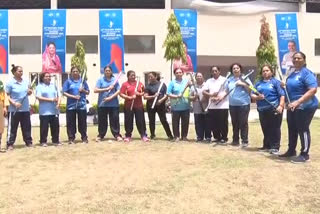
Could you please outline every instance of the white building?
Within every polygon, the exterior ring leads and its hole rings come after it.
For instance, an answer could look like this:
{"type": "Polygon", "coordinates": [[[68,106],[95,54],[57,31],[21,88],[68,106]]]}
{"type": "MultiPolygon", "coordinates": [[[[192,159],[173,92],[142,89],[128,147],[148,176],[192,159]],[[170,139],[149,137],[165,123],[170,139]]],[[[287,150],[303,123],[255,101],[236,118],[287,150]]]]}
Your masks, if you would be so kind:
{"type": "MultiPolygon", "coordinates": [[[[239,62],[247,68],[256,66],[255,52],[259,44],[260,24],[261,15],[264,14],[269,22],[275,45],[277,47],[275,17],[275,11],[284,10],[297,11],[300,48],[307,56],[308,67],[316,73],[320,73],[320,33],[318,29],[320,14],[306,12],[306,3],[296,4],[282,3],[287,6],[272,4],[262,4],[258,1],[249,3],[239,3],[222,7],[218,5],[214,5],[209,2],[196,0],[163,0],[165,7],[160,9],[123,9],[123,18],[125,41],[125,50],[124,62],[128,64],[125,69],[133,69],[140,75],[145,82],[144,74],[149,71],[159,71],[168,83],[170,79],[170,62],[165,61],[163,43],[167,34],[167,20],[172,10],[172,6],[197,9],[198,13],[197,49],[198,61],[198,71],[206,73],[211,65],[219,65],[225,73],[229,65],[234,62],[239,62]]],[[[16,10],[9,10],[9,64],[21,65],[24,69],[26,77],[30,72],[40,72],[42,64],[41,49],[42,23],[42,9],[20,9],[16,10]]],[[[88,97],[91,102],[95,102],[97,95],[93,93],[96,80],[100,77],[99,28],[99,9],[67,9],[67,16],[66,30],[67,38],[66,71],[70,71],[70,64],[75,39],[83,40],[86,46],[86,62],[88,67],[89,85],[92,92],[88,97]]],[[[59,6],[57,0],[51,0],[51,8],[55,9],[59,6]]],[[[0,74],[0,78],[5,82],[12,74],[0,74]]],[[[127,80],[125,76],[121,81],[127,80]]]]}

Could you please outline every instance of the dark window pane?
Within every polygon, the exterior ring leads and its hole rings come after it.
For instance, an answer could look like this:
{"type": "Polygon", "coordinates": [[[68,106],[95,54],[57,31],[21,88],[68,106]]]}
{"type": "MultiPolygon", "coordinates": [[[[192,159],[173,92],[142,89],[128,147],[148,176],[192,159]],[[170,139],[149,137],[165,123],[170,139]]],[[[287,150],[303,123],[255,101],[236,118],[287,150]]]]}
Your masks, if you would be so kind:
{"type": "Polygon", "coordinates": [[[320,39],[315,39],[315,56],[320,56],[320,39]]]}
{"type": "Polygon", "coordinates": [[[0,0],[0,8],[3,9],[39,9],[50,8],[50,0],[0,0]]]}
{"type": "Polygon", "coordinates": [[[126,35],[124,36],[125,40],[124,42],[125,44],[125,53],[155,53],[155,36],[153,35],[126,35]]]}
{"type": "Polygon", "coordinates": [[[10,36],[10,54],[41,54],[41,36],[10,36]]]}
{"type": "Polygon", "coordinates": [[[164,9],[165,7],[165,0],[58,0],[58,7],[61,8],[137,8],[164,9]]]}
{"type": "Polygon", "coordinates": [[[308,0],[306,4],[306,10],[307,12],[316,13],[320,13],[320,1],[318,0],[308,0]]]}
{"type": "Polygon", "coordinates": [[[75,44],[77,40],[80,40],[84,45],[85,51],[86,53],[90,53],[97,54],[98,52],[98,36],[94,35],[77,35],[75,36],[67,36],[66,39],[66,48],[67,53],[75,53],[75,44]]]}

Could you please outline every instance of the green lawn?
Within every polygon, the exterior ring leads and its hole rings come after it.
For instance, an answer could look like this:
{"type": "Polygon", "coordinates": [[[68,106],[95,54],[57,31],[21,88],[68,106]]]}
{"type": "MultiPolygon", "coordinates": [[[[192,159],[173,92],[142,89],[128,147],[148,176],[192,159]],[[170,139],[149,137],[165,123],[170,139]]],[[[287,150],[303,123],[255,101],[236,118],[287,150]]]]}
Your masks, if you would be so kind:
{"type": "MultiPolygon", "coordinates": [[[[107,140],[99,144],[93,141],[97,132],[97,127],[89,127],[90,144],[86,145],[82,144],[43,147],[25,148],[19,135],[16,150],[0,154],[0,213],[138,213],[304,213],[320,213],[320,146],[318,142],[320,135],[320,120],[314,120],[311,127],[312,139],[312,145],[310,154],[311,162],[300,165],[295,165],[286,160],[281,160],[266,153],[257,152],[256,148],[261,146],[262,138],[260,127],[258,123],[249,123],[250,146],[246,149],[191,142],[170,143],[162,139],[153,141],[149,144],[142,143],[138,138],[129,144],[120,143],[107,140]]],[[[284,120],[282,130],[282,151],[286,151],[287,143],[286,123],[284,120]]],[[[33,128],[33,136],[36,142],[39,138],[39,128],[33,128]]],[[[157,137],[165,135],[161,127],[157,125],[157,137]]],[[[66,140],[66,129],[61,127],[61,139],[66,140]]],[[[193,123],[190,128],[190,139],[195,137],[193,123]]],[[[139,137],[135,131],[134,137],[139,137]]]]}

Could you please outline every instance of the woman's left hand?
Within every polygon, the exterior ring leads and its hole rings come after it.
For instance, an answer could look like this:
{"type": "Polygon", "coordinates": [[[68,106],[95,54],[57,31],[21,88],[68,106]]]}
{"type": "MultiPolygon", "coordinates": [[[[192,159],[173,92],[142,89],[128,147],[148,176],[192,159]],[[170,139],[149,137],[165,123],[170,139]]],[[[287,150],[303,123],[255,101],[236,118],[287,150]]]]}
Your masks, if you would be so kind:
{"type": "Polygon", "coordinates": [[[301,103],[297,100],[293,102],[291,102],[288,106],[288,108],[292,111],[293,111],[298,107],[299,107],[301,103]]]}
{"type": "Polygon", "coordinates": [[[276,110],[280,115],[283,111],[283,107],[279,105],[276,109],[276,110]]]}
{"type": "Polygon", "coordinates": [[[8,108],[4,107],[3,112],[3,116],[6,117],[8,112],[7,113],[7,109],[8,108]]]}

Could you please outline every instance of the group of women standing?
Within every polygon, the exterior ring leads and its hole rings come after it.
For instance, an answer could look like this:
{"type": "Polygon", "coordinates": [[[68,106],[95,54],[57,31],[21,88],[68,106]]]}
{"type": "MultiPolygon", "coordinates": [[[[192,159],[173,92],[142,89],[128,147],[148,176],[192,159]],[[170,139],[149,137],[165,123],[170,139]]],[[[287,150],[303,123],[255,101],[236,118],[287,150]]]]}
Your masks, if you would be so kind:
{"type": "MultiPolygon", "coordinates": [[[[318,101],[315,95],[317,88],[317,82],[314,74],[306,68],[306,56],[301,52],[296,52],[293,56],[293,62],[295,69],[288,77],[285,84],[274,78],[275,74],[273,69],[268,65],[262,66],[261,73],[262,78],[253,86],[247,76],[243,76],[242,66],[238,63],[232,64],[230,68],[232,75],[225,77],[221,76],[219,67],[214,65],[211,69],[211,78],[205,82],[202,73],[197,73],[194,80],[192,74],[188,77],[184,77],[184,70],[178,66],[174,68],[175,79],[170,82],[167,89],[157,73],[151,71],[148,75],[148,83],[146,87],[141,83],[132,70],[127,72],[127,81],[120,86],[118,81],[120,76],[114,77],[110,66],[104,67],[104,75],[98,79],[94,91],[99,94],[98,103],[98,135],[95,141],[100,142],[105,136],[109,125],[112,134],[117,141],[131,142],[134,120],[141,138],[144,142],[148,142],[144,112],[143,99],[147,100],[147,109],[151,139],[155,139],[155,118],[157,113],[169,140],[188,140],[188,135],[190,112],[190,104],[192,100],[197,141],[211,142],[213,135],[213,141],[220,144],[226,144],[228,140],[228,116],[230,111],[233,132],[231,145],[247,147],[249,143],[248,132],[248,118],[251,100],[256,101],[260,122],[264,137],[263,146],[259,149],[278,155],[280,146],[282,114],[287,102],[287,118],[289,134],[289,144],[288,151],[278,157],[289,157],[296,156],[296,149],[298,134],[302,145],[300,155],[292,159],[293,162],[302,163],[309,160],[310,138],[311,140],[309,127],[314,114],[318,106],[318,101]],[[119,114],[119,96],[124,99],[124,114],[125,136],[120,135],[119,114]],[[166,101],[170,97],[172,120],[172,133],[166,117],[166,101]]],[[[6,88],[9,103],[8,114],[9,119],[7,148],[12,149],[16,138],[17,128],[20,122],[22,130],[23,139],[27,146],[32,146],[31,128],[28,95],[32,93],[29,83],[22,78],[23,71],[21,66],[13,66],[12,71],[14,78],[7,83],[6,88]]],[[[78,129],[83,143],[88,143],[86,115],[86,97],[90,92],[88,84],[80,75],[78,68],[72,66],[70,78],[63,85],[63,95],[67,97],[67,108],[66,112],[68,143],[73,144],[75,139],[76,129],[76,120],[78,117],[78,129]]],[[[40,83],[36,89],[36,97],[39,101],[40,129],[40,142],[42,146],[47,146],[47,137],[50,125],[52,141],[57,146],[61,145],[59,138],[59,116],[60,94],[56,83],[51,82],[51,73],[43,72],[40,76],[40,83]]],[[[0,115],[6,115],[4,99],[5,94],[0,94],[0,115]]],[[[0,135],[4,131],[0,125],[0,135]]]]}

